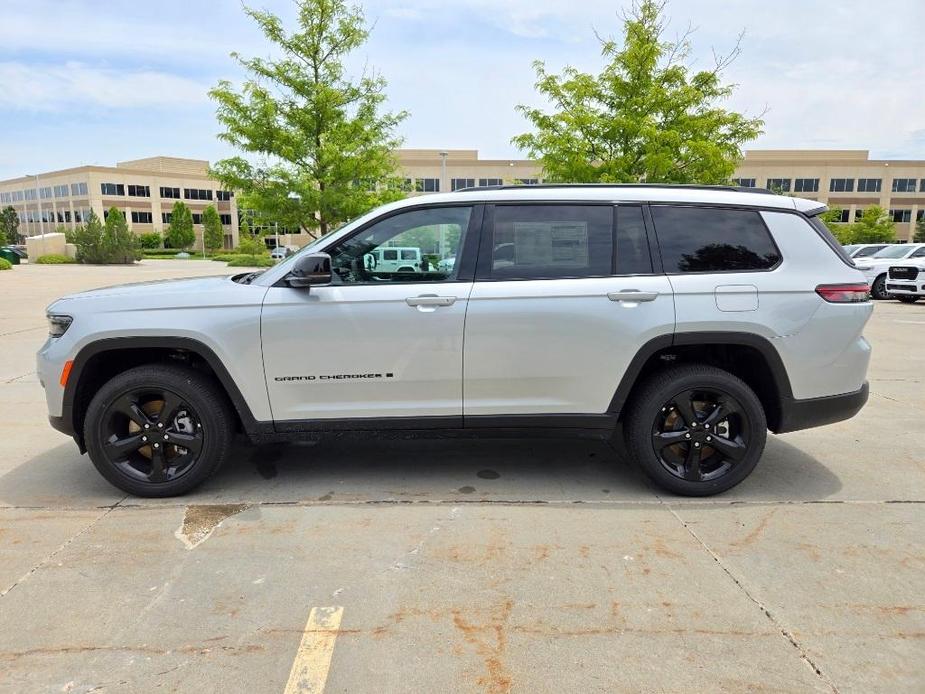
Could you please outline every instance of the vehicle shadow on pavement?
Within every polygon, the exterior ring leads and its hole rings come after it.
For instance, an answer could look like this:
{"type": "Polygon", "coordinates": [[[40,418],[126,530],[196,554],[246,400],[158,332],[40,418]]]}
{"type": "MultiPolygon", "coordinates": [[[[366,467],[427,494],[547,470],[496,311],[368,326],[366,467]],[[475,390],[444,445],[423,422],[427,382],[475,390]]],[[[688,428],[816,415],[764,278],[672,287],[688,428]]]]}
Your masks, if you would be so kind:
{"type": "MultiPolygon", "coordinates": [[[[333,440],[315,444],[301,443],[258,446],[237,442],[223,469],[201,487],[180,500],[132,500],[139,503],[347,503],[482,502],[549,503],[658,502],[685,503],[761,501],[809,501],[826,499],[841,489],[839,477],[818,460],[781,439],[770,436],[764,457],[753,474],[741,485],[720,496],[703,499],[686,499],[658,491],[627,459],[621,445],[595,441],[518,439],[440,440],[333,440]]],[[[0,505],[27,507],[85,507],[111,505],[126,496],[103,480],[86,456],[79,456],[71,443],[46,450],[0,477],[0,505]]]]}

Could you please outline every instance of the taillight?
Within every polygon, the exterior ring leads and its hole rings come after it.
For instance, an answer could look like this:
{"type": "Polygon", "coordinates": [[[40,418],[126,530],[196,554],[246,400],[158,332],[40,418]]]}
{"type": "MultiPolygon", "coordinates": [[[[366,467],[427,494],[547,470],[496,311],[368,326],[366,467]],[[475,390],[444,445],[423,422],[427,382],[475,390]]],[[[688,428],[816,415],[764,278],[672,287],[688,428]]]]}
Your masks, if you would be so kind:
{"type": "Polygon", "coordinates": [[[853,283],[849,284],[840,284],[820,285],[816,287],[816,293],[826,301],[832,303],[850,303],[867,302],[870,298],[870,287],[865,283],[853,283]]]}

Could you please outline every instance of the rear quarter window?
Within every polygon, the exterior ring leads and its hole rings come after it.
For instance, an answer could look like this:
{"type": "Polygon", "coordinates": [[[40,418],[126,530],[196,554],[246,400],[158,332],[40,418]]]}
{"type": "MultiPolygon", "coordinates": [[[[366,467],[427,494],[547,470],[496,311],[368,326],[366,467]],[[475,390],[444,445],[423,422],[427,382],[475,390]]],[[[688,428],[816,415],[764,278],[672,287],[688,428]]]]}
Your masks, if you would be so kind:
{"type": "Polygon", "coordinates": [[[708,208],[662,205],[652,205],[651,210],[666,273],[723,272],[761,271],[773,268],[780,262],[781,256],[758,211],[717,208],[708,208]]]}

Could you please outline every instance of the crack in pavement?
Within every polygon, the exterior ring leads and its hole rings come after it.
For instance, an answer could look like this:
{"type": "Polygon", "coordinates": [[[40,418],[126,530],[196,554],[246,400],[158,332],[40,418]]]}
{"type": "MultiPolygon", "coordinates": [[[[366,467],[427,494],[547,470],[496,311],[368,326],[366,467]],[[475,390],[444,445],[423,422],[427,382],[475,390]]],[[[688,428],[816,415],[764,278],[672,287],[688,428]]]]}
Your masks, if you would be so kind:
{"type": "Polygon", "coordinates": [[[789,629],[780,622],[762,602],[753,595],[725,564],[717,553],[699,537],[695,531],[680,516],[669,504],[662,504],[666,508],[699,545],[707,552],[722,570],[751,602],[760,609],[765,616],[779,631],[782,636],[799,652],[801,660],[811,668],[817,677],[829,687],[834,693],[838,694],[839,690],[832,680],[810,656],[806,650],[789,629]]]}
{"type": "Polygon", "coordinates": [[[7,595],[44,565],[50,561],[73,542],[93,528],[99,522],[115,509],[123,501],[128,498],[126,494],[121,500],[110,506],[104,507],[104,511],[83,528],[69,538],[57,548],[37,563],[27,572],[10,586],[0,592],[0,599],[7,595]]]}

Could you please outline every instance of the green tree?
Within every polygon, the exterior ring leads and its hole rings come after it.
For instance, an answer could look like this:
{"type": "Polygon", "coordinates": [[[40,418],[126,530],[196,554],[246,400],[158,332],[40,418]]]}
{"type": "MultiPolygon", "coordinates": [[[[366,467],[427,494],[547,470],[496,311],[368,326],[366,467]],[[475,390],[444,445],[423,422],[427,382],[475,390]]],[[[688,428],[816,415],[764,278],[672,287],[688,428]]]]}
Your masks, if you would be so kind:
{"type": "Polygon", "coordinates": [[[76,227],[73,233],[73,241],[77,247],[76,259],[81,263],[100,264],[107,262],[103,241],[103,226],[96,214],[91,210],[85,224],[76,227]]]}
{"type": "Polygon", "coordinates": [[[925,243],[925,216],[920,216],[916,223],[913,240],[918,243],[925,243]]]}
{"type": "Polygon", "coordinates": [[[12,206],[8,206],[0,212],[0,243],[18,244],[19,240],[19,219],[15,210],[12,206]]]}
{"type": "Polygon", "coordinates": [[[838,207],[830,207],[827,211],[820,216],[820,218],[842,246],[851,243],[851,238],[852,232],[850,224],[840,222],[842,215],[842,209],[838,207]]]}
{"type": "Polygon", "coordinates": [[[278,17],[268,12],[245,7],[245,12],[255,21],[279,57],[269,58],[246,58],[235,52],[231,55],[250,75],[240,92],[223,80],[209,93],[217,103],[217,118],[225,130],[219,137],[260,162],[239,156],[216,162],[212,173],[227,187],[242,191],[248,206],[282,226],[322,234],[380,203],[402,197],[393,151],[401,144],[394,131],[407,113],[382,113],[386,83],[381,76],[365,73],[354,81],[345,75],[344,58],[365,43],[368,33],[361,9],[348,7],[344,0],[297,0],[298,27],[293,31],[286,30],[278,17]]]}
{"type": "Polygon", "coordinates": [[[850,226],[850,243],[871,243],[894,242],[896,236],[895,225],[887,211],[878,206],[870,206],[864,210],[860,219],[850,226]]]}
{"type": "Polygon", "coordinates": [[[130,229],[122,212],[113,206],[106,216],[102,237],[102,246],[106,263],[133,263],[138,241],[130,229]]]}
{"type": "Polygon", "coordinates": [[[193,245],[196,239],[193,225],[192,214],[188,206],[181,201],[176,201],[173,206],[171,214],[171,218],[165,239],[171,248],[180,249],[184,249],[193,245]]]}
{"type": "Polygon", "coordinates": [[[534,131],[514,137],[511,142],[541,162],[546,180],[561,182],[606,182],[727,183],[742,155],[741,146],[761,134],[764,121],[722,108],[721,103],[732,94],[735,85],[723,84],[722,73],[740,53],[739,42],[728,56],[718,56],[712,69],[694,72],[687,63],[691,50],[689,32],[673,42],[665,39],[664,1],[642,0],[624,20],[622,44],[611,38],[598,37],[605,64],[598,75],[584,73],[568,65],[561,75],[549,74],[542,60],[533,63],[537,75],[536,90],[552,104],[552,111],[525,105],[516,108],[532,125],[534,131]]]}
{"type": "Polygon", "coordinates": [[[209,205],[203,212],[202,216],[203,234],[203,246],[210,251],[214,251],[223,246],[224,240],[224,232],[219,214],[213,205],[209,205]]]}

